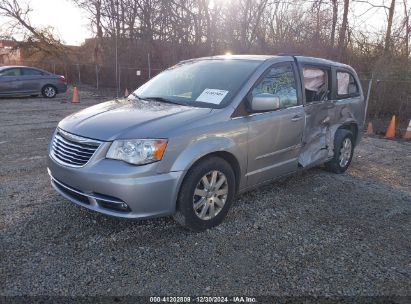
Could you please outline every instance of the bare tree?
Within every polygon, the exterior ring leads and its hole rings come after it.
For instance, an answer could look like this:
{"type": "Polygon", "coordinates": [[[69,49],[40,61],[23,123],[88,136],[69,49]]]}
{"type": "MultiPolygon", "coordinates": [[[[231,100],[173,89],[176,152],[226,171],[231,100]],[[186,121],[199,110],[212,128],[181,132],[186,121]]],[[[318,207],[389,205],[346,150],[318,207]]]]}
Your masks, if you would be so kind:
{"type": "Polygon", "coordinates": [[[89,13],[89,17],[91,25],[93,29],[96,33],[96,39],[94,48],[93,53],[93,62],[96,63],[101,62],[100,54],[101,50],[101,46],[103,35],[103,31],[101,23],[102,13],[102,0],[73,0],[79,7],[85,10],[89,13]]]}
{"type": "Polygon", "coordinates": [[[23,37],[19,41],[15,40],[16,46],[18,48],[23,48],[28,49],[33,52],[41,51],[45,54],[51,55],[57,58],[63,57],[64,52],[62,43],[58,37],[53,33],[53,29],[51,27],[39,28],[32,26],[28,18],[28,14],[31,10],[29,6],[22,7],[17,0],[0,0],[0,15],[11,21],[11,25],[6,33],[1,34],[7,38],[12,38],[16,35],[23,37]]]}
{"type": "Polygon", "coordinates": [[[404,19],[403,24],[405,33],[404,34],[404,54],[407,58],[410,54],[410,47],[409,47],[411,36],[411,21],[410,17],[411,13],[411,7],[407,7],[407,2],[405,1],[403,2],[404,10],[404,19]]]}
{"type": "MultiPolygon", "coordinates": [[[[94,47],[93,56],[88,56],[94,63],[113,64],[114,49],[118,49],[119,62],[132,66],[147,67],[147,53],[150,53],[152,65],[163,68],[183,59],[223,53],[229,51],[236,53],[297,53],[336,59],[353,65],[369,77],[366,73],[375,72],[374,68],[378,66],[378,78],[391,77],[409,77],[410,63],[410,13],[409,0],[309,0],[124,0],[72,0],[87,12],[96,38],[94,45],[91,39],[88,46],[94,47]],[[367,12],[374,10],[384,11],[387,15],[387,28],[369,33],[367,27],[362,27],[363,22],[367,22],[367,12]],[[367,8],[357,16],[355,3],[360,3],[367,8]],[[405,8],[399,12],[397,3],[402,3],[405,8]],[[114,48],[115,40],[120,47],[114,48]]],[[[404,94],[400,96],[397,91],[405,91],[409,83],[405,82],[401,85],[379,85],[380,90],[374,100],[377,106],[370,110],[392,112],[397,103],[383,103],[384,99],[395,95],[397,100],[405,100],[404,94]]],[[[121,75],[122,81],[127,76],[121,75]]],[[[111,78],[114,72],[112,67],[111,78]]]]}
{"type": "Polygon", "coordinates": [[[391,4],[389,8],[388,16],[388,20],[386,33],[385,38],[385,51],[388,52],[389,52],[391,44],[391,36],[393,20],[395,9],[395,0],[391,0],[391,4]]]}
{"type": "Polygon", "coordinates": [[[339,60],[341,60],[345,51],[345,42],[347,30],[348,22],[348,16],[349,6],[350,0],[344,0],[344,6],[343,17],[341,27],[339,33],[339,39],[338,43],[339,53],[339,60]]]}
{"type": "Polygon", "coordinates": [[[336,0],[331,0],[333,10],[332,19],[332,25],[331,32],[330,43],[331,47],[334,47],[335,43],[335,37],[337,25],[338,15],[338,1],[336,0]]]}

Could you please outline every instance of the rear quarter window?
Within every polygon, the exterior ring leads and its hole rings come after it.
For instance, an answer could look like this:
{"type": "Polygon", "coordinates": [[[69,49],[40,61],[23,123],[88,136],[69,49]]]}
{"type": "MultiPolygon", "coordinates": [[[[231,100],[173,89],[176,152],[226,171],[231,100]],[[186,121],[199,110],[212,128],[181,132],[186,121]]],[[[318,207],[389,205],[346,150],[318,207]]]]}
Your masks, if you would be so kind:
{"type": "Polygon", "coordinates": [[[344,71],[337,71],[337,76],[336,74],[337,82],[337,98],[339,99],[348,98],[352,97],[359,96],[359,87],[357,82],[351,73],[344,71]]]}

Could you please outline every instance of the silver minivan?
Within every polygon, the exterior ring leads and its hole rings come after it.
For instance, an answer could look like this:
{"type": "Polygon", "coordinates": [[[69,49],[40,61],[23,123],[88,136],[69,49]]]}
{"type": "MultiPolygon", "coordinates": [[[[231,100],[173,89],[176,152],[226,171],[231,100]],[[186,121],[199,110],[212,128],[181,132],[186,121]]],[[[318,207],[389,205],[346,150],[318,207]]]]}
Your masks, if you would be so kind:
{"type": "Polygon", "coordinates": [[[363,128],[366,107],[362,90],[357,74],[350,66],[323,59],[298,56],[244,56],[217,56],[183,61],[161,73],[143,85],[125,99],[118,99],[93,106],[71,115],[62,120],[55,131],[49,149],[48,171],[54,188],[62,195],[76,204],[108,215],[126,218],[147,218],[172,215],[180,224],[194,231],[204,230],[220,224],[227,214],[236,194],[297,171],[322,164],[332,172],[343,173],[350,165],[355,145],[359,142],[363,128]]]}

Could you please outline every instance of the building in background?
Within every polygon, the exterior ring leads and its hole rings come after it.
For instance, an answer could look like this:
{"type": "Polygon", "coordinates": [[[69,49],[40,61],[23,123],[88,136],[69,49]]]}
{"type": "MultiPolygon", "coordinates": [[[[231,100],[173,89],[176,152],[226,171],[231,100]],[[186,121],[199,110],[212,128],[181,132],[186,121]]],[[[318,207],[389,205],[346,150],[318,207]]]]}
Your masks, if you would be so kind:
{"type": "Polygon", "coordinates": [[[22,49],[16,48],[16,42],[12,40],[0,40],[0,65],[17,64],[21,64],[23,60],[23,55],[24,51],[22,49]]]}

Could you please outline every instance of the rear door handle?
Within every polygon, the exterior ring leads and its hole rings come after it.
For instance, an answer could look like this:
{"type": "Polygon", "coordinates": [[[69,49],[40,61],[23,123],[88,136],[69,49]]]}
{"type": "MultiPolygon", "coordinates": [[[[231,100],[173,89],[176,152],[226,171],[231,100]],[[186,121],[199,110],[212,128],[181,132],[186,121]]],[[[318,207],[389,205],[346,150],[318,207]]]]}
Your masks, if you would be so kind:
{"type": "Polygon", "coordinates": [[[302,119],[302,116],[298,115],[296,115],[290,120],[294,122],[297,121],[298,121],[302,119]]]}

